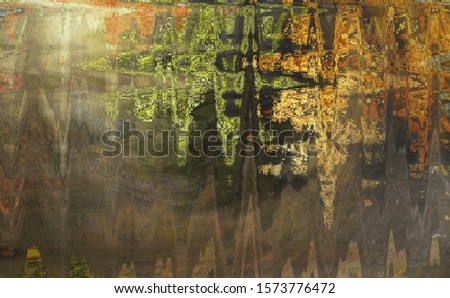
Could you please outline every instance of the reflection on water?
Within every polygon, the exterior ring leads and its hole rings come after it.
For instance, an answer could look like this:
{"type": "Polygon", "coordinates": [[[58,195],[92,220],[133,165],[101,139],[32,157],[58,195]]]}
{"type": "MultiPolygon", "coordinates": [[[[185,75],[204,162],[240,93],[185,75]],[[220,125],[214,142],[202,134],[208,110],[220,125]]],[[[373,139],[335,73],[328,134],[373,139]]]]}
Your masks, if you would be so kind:
{"type": "Polygon", "coordinates": [[[450,56],[450,7],[440,3],[397,1],[249,1],[211,1],[132,3],[125,1],[52,1],[22,1],[0,5],[0,276],[115,277],[151,276],[162,277],[353,277],[450,276],[449,132],[450,56]],[[174,152],[167,157],[138,156],[139,142],[131,140],[131,157],[102,157],[101,134],[110,129],[122,130],[127,122],[137,131],[174,129],[170,142],[174,152]],[[194,128],[201,131],[214,130],[222,156],[213,157],[185,155],[196,148],[194,128]],[[261,145],[258,157],[240,157],[239,131],[255,129],[252,135],[261,145]],[[293,133],[283,140],[273,137],[283,129],[293,133]]]}

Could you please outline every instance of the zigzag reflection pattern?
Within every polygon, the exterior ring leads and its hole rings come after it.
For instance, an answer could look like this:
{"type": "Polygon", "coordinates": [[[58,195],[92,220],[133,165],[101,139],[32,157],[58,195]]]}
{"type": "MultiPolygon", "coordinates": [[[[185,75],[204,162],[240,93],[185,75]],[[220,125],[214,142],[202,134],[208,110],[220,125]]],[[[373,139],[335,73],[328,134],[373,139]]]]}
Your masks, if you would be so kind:
{"type": "Polygon", "coordinates": [[[444,3],[399,1],[222,1],[211,3],[163,1],[18,1],[0,7],[0,229],[0,276],[42,276],[273,277],[355,277],[450,276],[449,142],[449,88],[450,9],[444,3]],[[178,134],[174,144],[179,153],[189,149],[193,122],[202,129],[217,128],[229,158],[207,159],[139,157],[106,159],[99,155],[101,134],[107,129],[120,128],[127,119],[137,128],[159,130],[176,126],[178,134]],[[234,131],[257,126],[264,151],[288,153],[288,157],[238,158],[231,154],[239,149],[234,131]],[[288,128],[296,132],[291,143],[269,143],[271,130],[288,128]],[[304,154],[296,144],[304,132],[313,132],[311,148],[327,154],[304,154]],[[348,155],[329,145],[338,138],[348,155]]]}

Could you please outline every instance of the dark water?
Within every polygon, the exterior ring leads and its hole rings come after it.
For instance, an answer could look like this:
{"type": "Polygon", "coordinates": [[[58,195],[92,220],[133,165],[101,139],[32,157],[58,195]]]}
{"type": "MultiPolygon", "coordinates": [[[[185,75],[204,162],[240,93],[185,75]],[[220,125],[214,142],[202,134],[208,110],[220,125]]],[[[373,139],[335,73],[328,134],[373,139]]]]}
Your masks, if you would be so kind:
{"type": "Polygon", "coordinates": [[[444,4],[396,1],[296,3],[265,1],[257,3],[128,4],[111,1],[110,5],[37,3],[0,6],[0,247],[4,257],[0,258],[0,277],[31,276],[45,271],[48,277],[86,276],[231,277],[450,277],[449,123],[449,91],[450,7],[444,4]],[[131,130],[161,136],[163,130],[173,131],[166,142],[159,137],[145,144],[170,147],[168,156],[151,156],[135,136],[117,139],[121,146],[118,156],[106,157],[101,151],[112,149],[101,142],[103,133],[114,129],[123,133],[129,123],[131,130]],[[215,157],[199,141],[207,130],[215,137],[220,156],[215,157]],[[251,129],[254,142],[245,138],[239,143],[239,132],[251,129]],[[257,157],[239,153],[241,149],[261,150],[257,157]],[[293,134],[284,140],[269,137],[283,131],[293,134]],[[202,148],[204,154],[193,155],[202,148]],[[125,156],[130,143],[130,156],[125,156]]]}

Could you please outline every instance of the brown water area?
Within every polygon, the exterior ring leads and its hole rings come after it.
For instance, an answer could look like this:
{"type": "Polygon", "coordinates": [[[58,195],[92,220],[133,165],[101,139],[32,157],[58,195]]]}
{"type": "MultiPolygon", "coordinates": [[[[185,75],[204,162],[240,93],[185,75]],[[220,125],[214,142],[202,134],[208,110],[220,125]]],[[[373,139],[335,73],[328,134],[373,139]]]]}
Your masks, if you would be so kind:
{"type": "Polygon", "coordinates": [[[226,0],[171,1],[30,0],[26,1],[0,1],[0,277],[418,277],[450,277],[450,5],[442,1],[372,0],[368,1],[226,0]],[[197,132],[211,131],[217,150],[195,155],[205,144],[198,144],[197,132]],[[121,131],[114,156],[104,156],[111,146],[105,145],[104,132],[121,131]],[[145,154],[144,143],[153,148],[170,147],[168,155],[145,154]],[[159,137],[165,129],[171,133],[164,138],[138,137],[149,130],[159,137]],[[274,137],[281,131],[290,133],[288,139],[274,137]],[[122,137],[127,128],[133,130],[134,136],[122,137]],[[238,133],[253,130],[243,138],[238,133]]]}

